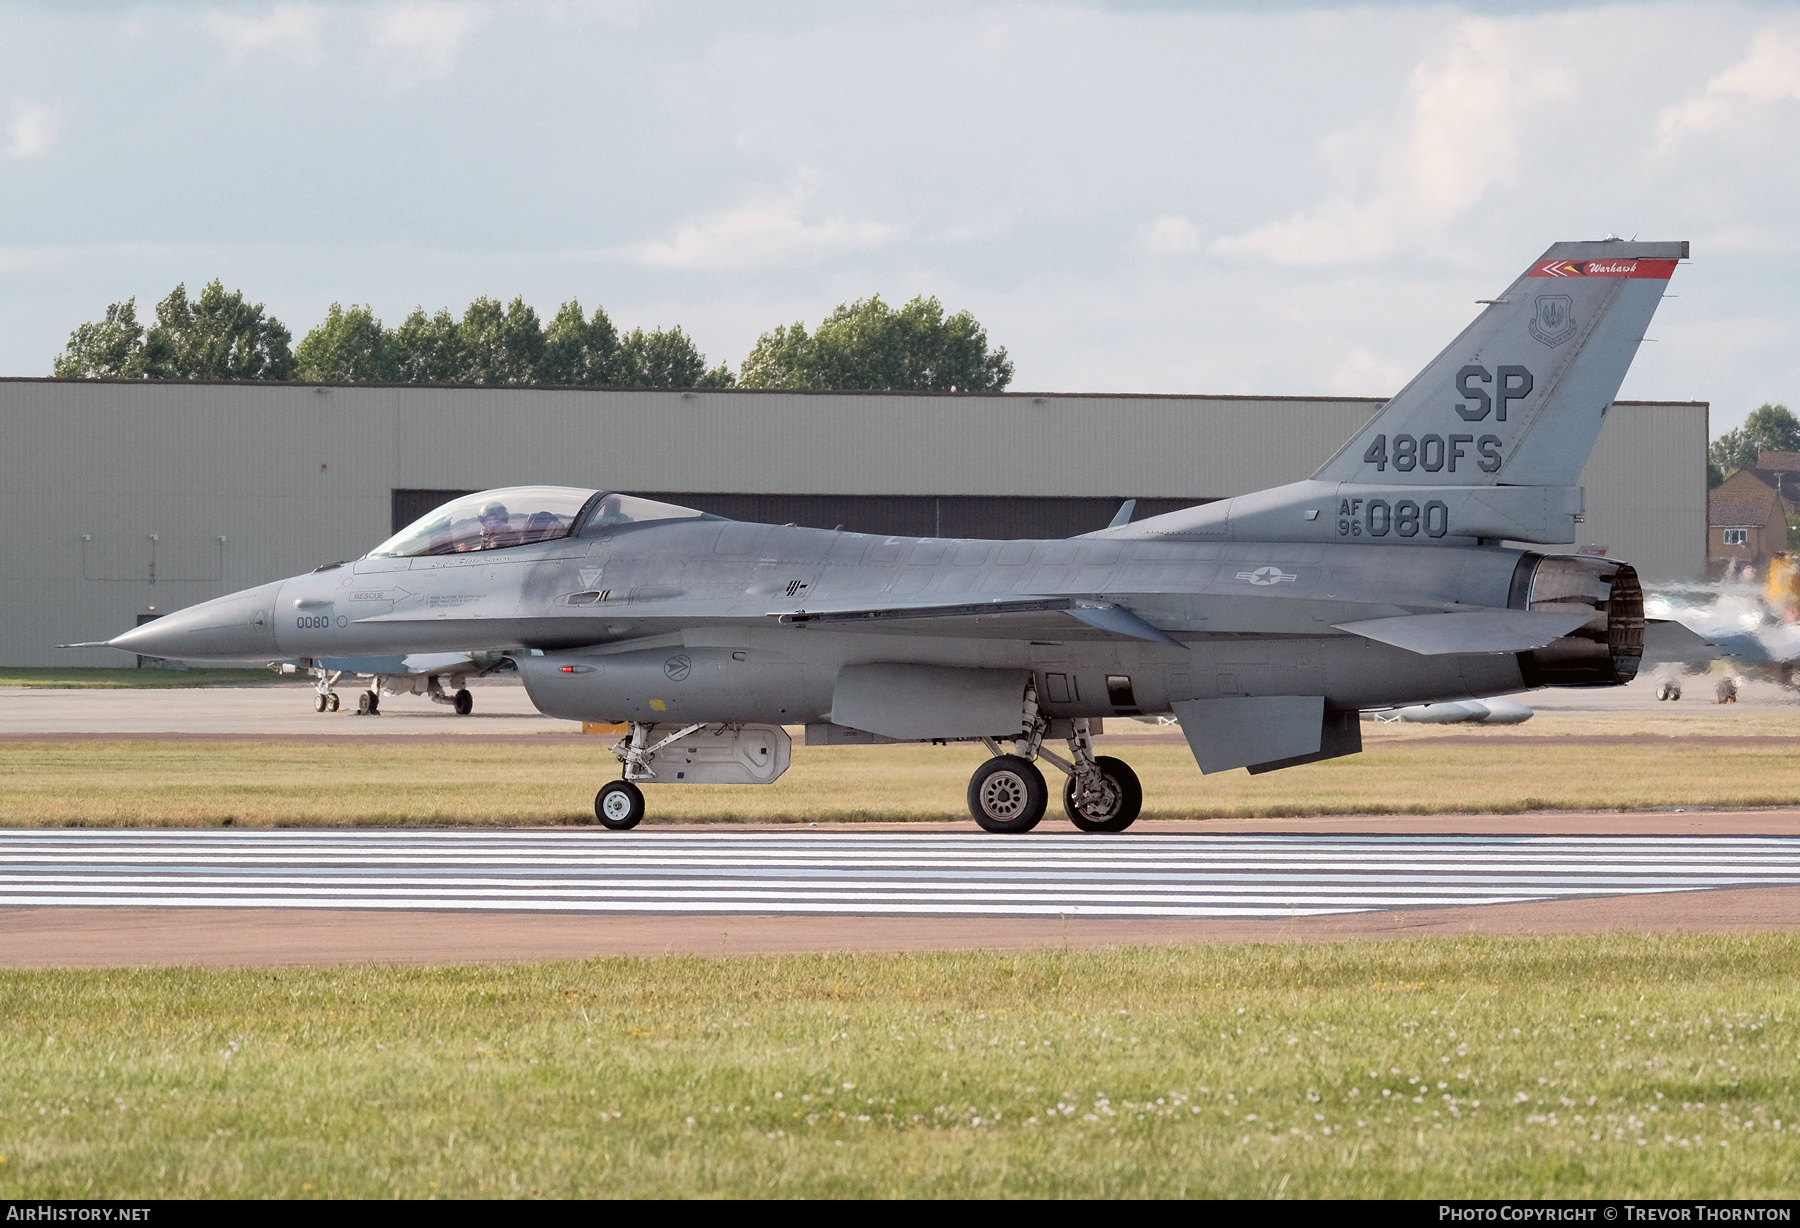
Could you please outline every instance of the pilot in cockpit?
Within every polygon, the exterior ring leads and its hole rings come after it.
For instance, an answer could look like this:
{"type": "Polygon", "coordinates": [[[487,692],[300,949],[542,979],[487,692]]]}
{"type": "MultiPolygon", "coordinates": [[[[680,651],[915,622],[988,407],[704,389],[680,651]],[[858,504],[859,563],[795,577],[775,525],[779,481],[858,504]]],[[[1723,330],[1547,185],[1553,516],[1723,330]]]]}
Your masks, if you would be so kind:
{"type": "Polygon", "coordinates": [[[475,549],[491,549],[513,543],[502,539],[511,533],[511,516],[506,506],[497,500],[491,500],[482,505],[478,513],[481,535],[480,543],[475,549]]]}

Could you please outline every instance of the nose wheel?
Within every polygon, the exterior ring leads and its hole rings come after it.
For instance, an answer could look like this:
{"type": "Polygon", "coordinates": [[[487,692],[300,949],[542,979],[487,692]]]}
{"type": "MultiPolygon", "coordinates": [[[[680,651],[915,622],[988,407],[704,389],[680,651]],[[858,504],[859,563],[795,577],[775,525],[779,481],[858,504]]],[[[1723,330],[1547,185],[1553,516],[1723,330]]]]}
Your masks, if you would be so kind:
{"type": "Polygon", "coordinates": [[[620,831],[632,829],[641,822],[645,813],[645,800],[640,788],[628,781],[617,780],[606,783],[596,795],[595,810],[597,822],[610,830],[620,831]]]}

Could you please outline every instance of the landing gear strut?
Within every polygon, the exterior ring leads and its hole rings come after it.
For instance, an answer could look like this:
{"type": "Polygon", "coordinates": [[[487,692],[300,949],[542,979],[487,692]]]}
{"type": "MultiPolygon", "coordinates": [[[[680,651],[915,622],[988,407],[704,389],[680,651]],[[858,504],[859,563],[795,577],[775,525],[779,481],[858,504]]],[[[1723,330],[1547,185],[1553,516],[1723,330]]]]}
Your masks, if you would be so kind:
{"type": "Polygon", "coordinates": [[[601,788],[595,798],[595,811],[598,822],[610,830],[628,830],[638,825],[645,815],[645,798],[637,782],[654,780],[657,774],[650,765],[657,752],[704,727],[702,723],[689,724],[661,738],[653,744],[649,742],[650,726],[633,721],[626,737],[610,749],[621,762],[622,779],[610,782],[601,788]]]}
{"type": "Polygon", "coordinates": [[[972,775],[967,800],[973,818],[985,830],[998,833],[1024,833],[1035,828],[1047,808],[1048,790],[1034,759],[1046,760],[1067,776],[1063,796],[1064,808],[1072,823],[1083,832],[1121,833],[1139,817],[1143,790],[1132,768],[1116,758],[1094,756],[1088,719],[1072,719],[1068,739],[1070,758],[1066,760],[1041,745],[1049,724],[1038,712],[1034,687],[1028,685],[1024,696],[1023,731],[1014,742],[1014,753],[1007,755],[993,738],[981,739],[993,756],[972,775]]]}

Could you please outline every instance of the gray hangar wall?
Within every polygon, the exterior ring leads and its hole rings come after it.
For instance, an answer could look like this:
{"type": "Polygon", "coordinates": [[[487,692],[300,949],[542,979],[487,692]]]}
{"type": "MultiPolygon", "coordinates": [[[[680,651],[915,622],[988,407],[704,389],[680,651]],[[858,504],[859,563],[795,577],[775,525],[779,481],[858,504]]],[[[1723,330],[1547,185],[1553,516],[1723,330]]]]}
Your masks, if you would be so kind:
{"type": "MultiPolygon", "coordinates": [[[[1187,396],[840,394],[158,383],[0,379],[0,510],[7,528],[0,556],[0,662],[18,665],[121,665],[130,659],[108,650],[55,650],[56,643],[106,638],[154,614],[363,553],[390,533],[396,513],[436,493],[540,482],[681,497],[726,514],[880,530],[1002,537],[1100,526],[1123,497],[1139,498],[1139,515],[1307,477],[1380,405],[1372,399],[1187,396]]],[[[1637,564],[1647,579],[1695,579],[1705,572],[1705,403],[1618,403],[1584,474],[1589,509],[1583,538],[1637,564]]]]}

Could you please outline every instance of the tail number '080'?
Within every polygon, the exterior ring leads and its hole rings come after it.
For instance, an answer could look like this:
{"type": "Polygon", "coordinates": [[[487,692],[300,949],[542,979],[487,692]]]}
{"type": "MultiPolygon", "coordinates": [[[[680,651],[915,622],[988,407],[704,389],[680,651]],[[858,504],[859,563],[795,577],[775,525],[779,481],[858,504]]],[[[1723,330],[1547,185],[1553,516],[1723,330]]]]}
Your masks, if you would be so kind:
{"type": "Polygon", "coordinates": [[[301,615],[296,618],[296,627],[303,630],[308,629],[321,629],[329,627],[331,620],[329,615],[301,615]]]}
{"type": "Polygon", "coordinates": [[[1448,507],[1440,500],[1430,500],[1422,505],[1412,500],[1402,500],[1392,503],[1382,499],[1345,499],[1340,502],[1338,529],[1341,536],[1358,536],[1385,537],[1392,533],[1404,538],[1412,538],[1423,532],[1429,538],[1442,538],[1448,533],[1448,507]]]}

